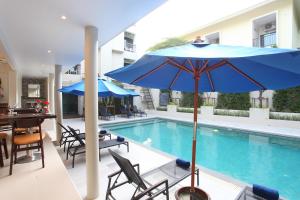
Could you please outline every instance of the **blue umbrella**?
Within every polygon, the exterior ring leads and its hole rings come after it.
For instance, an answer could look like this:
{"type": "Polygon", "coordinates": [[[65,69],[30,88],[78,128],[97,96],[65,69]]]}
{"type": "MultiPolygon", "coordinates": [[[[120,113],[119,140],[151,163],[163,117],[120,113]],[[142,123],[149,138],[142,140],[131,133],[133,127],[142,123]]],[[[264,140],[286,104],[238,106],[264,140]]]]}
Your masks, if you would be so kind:
{"type": "MultiPolygon", "coordinates": [[[[126,96],[138,96],[140,95],[131,90],[124,89],[108,81],[100,79],[98,79],[98,96],[101,97],[109,97],[111,96],[120,98],[126,96]]],[[[75,94],[73,95],[83,96],[85,92],[84,80],[83,80],[79,82],[59,89],[60,92],[64,93],[75,94]]]]}
{"type": "Polygon", "coordinates": [[[131,84],[147,87],[190,92],[194,92],[194,124],[192,154],[192,171],[191,190],[194,191],[194,180],[196,147],[197,116],[198,98],[198,92],[220,92],[227,93],[246,92],[258,90],[275,89],[281,89],[300,85],[300,51],[292,49],[266,48],[257,48],[220,45],[199,43],[197,44],[189,44],[160,50],[146,54],[135,63],[110,72],[105,75],[120,81],[131,84]]]}

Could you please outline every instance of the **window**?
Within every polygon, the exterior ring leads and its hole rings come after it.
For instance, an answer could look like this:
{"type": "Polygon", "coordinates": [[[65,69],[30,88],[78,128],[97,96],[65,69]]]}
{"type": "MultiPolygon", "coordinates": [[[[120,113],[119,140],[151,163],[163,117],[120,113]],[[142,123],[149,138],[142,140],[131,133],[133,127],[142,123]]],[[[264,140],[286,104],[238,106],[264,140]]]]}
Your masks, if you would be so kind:
{"type": "Polygon", "coordinates": [[[272,47],[276,46],[277,35],[276,24],[276,13],[272,13],[272,14],[267,15],[254,20],[253,23],[253,46],[256,47],[272,47]]]}
{"type": "Polygon", "coordinates": [[[133,33],[125,32],[124,35],[124,50],[126,51],[135,52],[136,50],[136,45],[134,43],[134,39],[135,35],[133,33]]]}
{"type": "Polygon", "coordinates": [[[125,57],[124,62],[124,66],[126,66],[132,64],[134,61],[135,60],[127,59],[125,57]]]}
{"type": "Polygon", "coordinates": [[[215,32],[217,33],[210,34],[205,36],[205,41],[209,43],[210,44],[219,44],[220,40],[219,36],[219,32],[215,32]]]}

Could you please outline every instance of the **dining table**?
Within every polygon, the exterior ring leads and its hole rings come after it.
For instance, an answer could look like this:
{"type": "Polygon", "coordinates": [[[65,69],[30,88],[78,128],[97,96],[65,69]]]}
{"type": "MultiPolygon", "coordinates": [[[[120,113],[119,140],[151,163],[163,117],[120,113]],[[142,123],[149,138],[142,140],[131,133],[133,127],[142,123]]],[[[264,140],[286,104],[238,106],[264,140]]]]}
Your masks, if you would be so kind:
{"type": "MultiPolygon", "coordinates": [[[[20,128],[22,127],[17,127],[17,122],[18,120],[31,119],[39,119],[41,124],[42,123],[43,123],[45,119],[52,119],[56,118],[56,116],[55,114],[43,113],[29,113],[19,114],[13,113],[15,114],[4,114],[0,115],[0,121],[6,121],[12,126],[12,130],[14,130],[16,128],[20,128]]],[[[31,162],[40,159],[40,153],[38,152],[32,153],[32,155],[28,154],[30,153],[28,151],[26,155],[19,158],[18,157],[17,163],[22,163],[31,162]]]]}

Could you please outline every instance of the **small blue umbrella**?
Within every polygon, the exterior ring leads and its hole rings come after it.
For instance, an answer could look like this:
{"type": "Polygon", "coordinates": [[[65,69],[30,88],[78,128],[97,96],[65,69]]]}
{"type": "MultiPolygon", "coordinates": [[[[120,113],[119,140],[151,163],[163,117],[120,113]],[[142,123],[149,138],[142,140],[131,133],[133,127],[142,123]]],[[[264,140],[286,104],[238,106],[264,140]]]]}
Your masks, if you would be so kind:
{"type": "Polygon", "coordinates": [[[190,92],[194,92],[194,124],[192,154],[192,170],[191,191],[194,191],[194,180],[196,149],[197,116],[198,98],[198,92],[220,92],[227,93],[246,92],[258,90],[274,89],[282,89],[300,85],[300,54],[299,50],[291,49],[267,48],[259,48],[232,46],[199,43],[195,44],[189,44],[160,50],[146,54],[135,63],[110,72],[105,75],[115,79],[119,81],[144,87],[156,88],[190,92]]]}
{"type": "MultiPolygon", "coordinates": [[[[98,79],[98,96],[101,97],[108,97],[112,96],[114,97],[121,98],[127,96],[139,96],[139,94],[131,90],[124,89],[108,81],[100,79],[98,79]]],[[[79,82],[62,88],[57,91],[59,91],[63,93],[73,94],[79,96],[84,96],[85,90],[84,80],[83,80],[79,82]]]]}

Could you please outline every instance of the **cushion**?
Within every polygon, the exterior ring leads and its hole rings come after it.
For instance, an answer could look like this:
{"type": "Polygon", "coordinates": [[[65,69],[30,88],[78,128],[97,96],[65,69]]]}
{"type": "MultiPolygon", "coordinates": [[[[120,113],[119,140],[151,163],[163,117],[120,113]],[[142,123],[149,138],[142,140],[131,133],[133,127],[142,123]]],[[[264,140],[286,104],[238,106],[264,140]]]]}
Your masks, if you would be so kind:
{"type": "Polygon", "coordinates": [[[253,184],[253,193],[258,196],[262,197],[268,200],[277,200],[279,199],[279,195],[278,191],[262,186],[261,185],[253,184]]]}
{"type": "Polygon", "coordinates": [[[122,142],[126,139],[120,136],[117,136],[117,141],[122,142]]]}
{"type": "MultiPolygon", "coordinates": [[[[33,133],[35,134],[30,134],[18,135],[14,137],[14,143],[18,145],[24,145],[28,144],[37,143],[39,140],[40,142],[40,137],[39,133],[33,133]]],[[[42,133],[42,139],[44,139],[46,134],[44,133],[42,133]]]]}
{"type": "Polygon", "coordinates": [[[186,169],[190,167],[190,162],[188,161],[183,160],[178,158],[177,160],[176,158],[176,163],[178,166],[186,169]]]}

